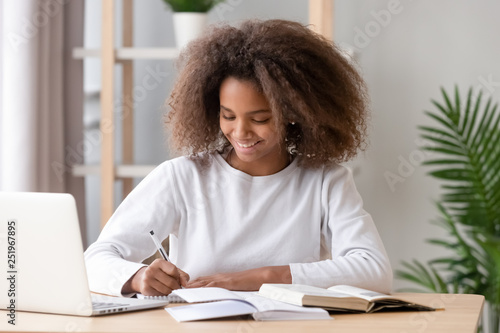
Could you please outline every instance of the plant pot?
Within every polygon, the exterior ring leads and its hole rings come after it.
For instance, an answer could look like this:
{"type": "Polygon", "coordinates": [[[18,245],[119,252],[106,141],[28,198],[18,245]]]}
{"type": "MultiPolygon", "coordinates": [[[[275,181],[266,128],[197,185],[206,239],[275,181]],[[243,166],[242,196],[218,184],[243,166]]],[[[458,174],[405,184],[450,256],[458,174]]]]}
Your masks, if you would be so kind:
{"type": "Polygon", "coordinates": [[[173,13],[173,20],[176,43],[177,47],[180,49],[187,45],[191,41],[199,36],[203,31],[207,24],[207,13],[178,12],[173,13]]]}

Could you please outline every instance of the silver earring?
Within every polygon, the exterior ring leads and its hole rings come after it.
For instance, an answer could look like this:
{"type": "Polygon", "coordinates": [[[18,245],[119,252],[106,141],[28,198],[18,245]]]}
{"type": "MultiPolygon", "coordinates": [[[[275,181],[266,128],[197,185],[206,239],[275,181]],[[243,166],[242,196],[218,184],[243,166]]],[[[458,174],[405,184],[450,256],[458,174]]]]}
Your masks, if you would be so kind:
{"type": "Polygon", "coordinates": [[[295,121],[291,121],[289,122],[291,125],[295,125],[295,121]]]}
{"type": "Polygon", "coordinates": [[[293,143],[289,143],[286,148],[289,154],[292,155],[296,155],[298,152],[296,146],[297,145],[293,143]]]}

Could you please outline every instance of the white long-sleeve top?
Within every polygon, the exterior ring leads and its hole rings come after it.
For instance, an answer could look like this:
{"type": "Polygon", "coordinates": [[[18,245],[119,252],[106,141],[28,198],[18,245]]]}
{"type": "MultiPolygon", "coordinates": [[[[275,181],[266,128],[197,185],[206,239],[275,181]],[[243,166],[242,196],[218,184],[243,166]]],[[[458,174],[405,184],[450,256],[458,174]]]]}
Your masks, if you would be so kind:
{"type": "Polygon", "coordinates": [[[209,155],[209,165],[205,166],[187,157],[180,157],[164,162],[148,175],[125,199],[103,229],[97,241],[85,251],[90,290],[113,295],[121,295],[122,287],[137,270],[144,266],[141,262],[157,250],[148,232],[152,229],[161,241],[170,235],[170,258],[175,265],[189,274],[191,278],[219,273],[232,272],[266,266],[290,265],[293,283],[325,287],[340,284],[347,284],[382,292],[391,292],[392,272],[386,252],[370,215],[364,211],[361,197],[357,191],[350,171],[341,165],[311,169],[297,166],[297,159],[278,173],[267,176],[252,176],[231,167],[219,153],[209,155]]]}

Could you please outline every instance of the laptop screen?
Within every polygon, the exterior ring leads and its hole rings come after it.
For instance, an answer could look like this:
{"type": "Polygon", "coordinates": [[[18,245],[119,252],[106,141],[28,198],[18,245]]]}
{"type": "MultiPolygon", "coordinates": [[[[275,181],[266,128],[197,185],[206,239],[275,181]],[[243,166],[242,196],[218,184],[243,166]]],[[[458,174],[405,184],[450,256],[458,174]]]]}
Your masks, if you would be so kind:
{"type": "Polygon", "coordinates": [[[66,314],[89,315],[93,312],[83,256],[83,249],[75,201],[71,194],[44,193],[0,192],[0,220],[2,221],[0,229],[0,256],[8,260],[0,260],[1,271],[8,277],[0,279],[0,306],[5,309],[66,314]]]}

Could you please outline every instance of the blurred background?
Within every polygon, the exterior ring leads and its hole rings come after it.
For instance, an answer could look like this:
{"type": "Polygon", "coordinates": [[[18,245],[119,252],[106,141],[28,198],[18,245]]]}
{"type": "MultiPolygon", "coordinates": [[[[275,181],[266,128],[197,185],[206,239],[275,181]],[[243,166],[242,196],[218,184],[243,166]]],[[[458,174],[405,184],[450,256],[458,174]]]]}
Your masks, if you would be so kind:
{"type": "MultiPolygon", "coordinates": [[[[416,258],[424,261],[438,256],[441,249],[425,243],[425,239],[445,234],[430,222],[438,216],[434,203],[439,196],[439,182],[425,174],[428,169],[420,164],[430,154],[421,149],[428,143],[419,138],[417,127],[431,122],[423,112],[434,108],[430,99],[441,100],[440,87],[450,91],[457,85],[463,95],[471,87],[476,95],[480,91],[498,101],[500,94],[500,40],[499,1],[433,0],[335,0],[333,8],[333,40],[352,53],[367,84],[371,100],[370,146],[350,166],[354,169],[357,186],[364,200],[366,210],[372,214],[395,269],[401,268],[401,261],[416,258]]],[[[85,247],[97,239],[101,228],[100,208],[101,180],[97,172],[75,178],[69,169],[72,164],[98,165],[101,158],[100,136],[101,62],[98,57],[77,57],[72,48],[99,49],[101,44],[101,0],[61,1],[43,8],[44,1],[21,4],[5,1],[1,4],[2,29],[0,98],[2,102],[0,112],[0,190],[77,191],[85,247]],[[46,127],[49,133],[57,123],[64,129],[61,135],[66,140],[60,166],[51,156],[40,161],[40,154],[52,154],[36,146],[28,151],[34,157],[24,158],[28,143],[23,139],[26,134],[39,144],[49,134],[37,133],[35,125],[26,126],[24,122],[48,123],[38,106],[48,110],[60,108],[63,115],[46,127]],[[59,77],[63,89],[73,89],[64,94],[63,101],[55,106],[36,92],[54,88],[53,79],[59,77]],[[63,43],[38,54],[32,44],[55,37],[58,33],[64,34],[63,43]],[[45,169],[47,174],[56,175],[55,188],[36,179],[43,176],[24,176],[29,168],[45,169]],[[34,67],[25,66],[26,57],[37,63],[34,67]]],[[[175,60],[140,59],[133,62],[133,87],[144,87],[146,79],[148,89],[136,89],[134,105],[134,163],[144,165],[156,165],[170,158],[162,121],[166,109],[164,105],[176,77],[175,60]]],[[[308,0],[229,0],[208,12],[209,23],[227,22],[231,24],[250,18],[268,19],[281,18],[309,24],[308,0]]],[[[133,47],[147,48],[175,47],[172,13],[162,0],[133,1],[133,47]]],[[[116,161],[121,161],[121,126],[117,124],[114,132],[116,161]]],[[[114,92],[115,113],[119,114],[123,92],[117,83],[114,92]]],[[[122,23],[119,19],[115,23],[115,47],[122,46],[122,23]]],[[[121,183],[115,184],[115,208],[121,200],[121,183]]],[[[115,16],[121,17],[123,2],[118,0],[115,4],[115,16]]],[[[117,67],[114,78],[118,82],[122,81],[122,72],[117,67]]],[[[404,282],[395,279],[394,290],[404,286],[404,282]]]]}

